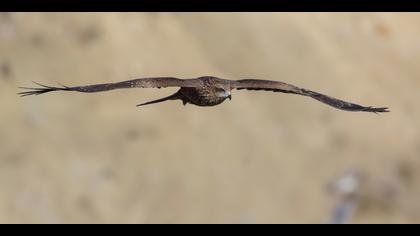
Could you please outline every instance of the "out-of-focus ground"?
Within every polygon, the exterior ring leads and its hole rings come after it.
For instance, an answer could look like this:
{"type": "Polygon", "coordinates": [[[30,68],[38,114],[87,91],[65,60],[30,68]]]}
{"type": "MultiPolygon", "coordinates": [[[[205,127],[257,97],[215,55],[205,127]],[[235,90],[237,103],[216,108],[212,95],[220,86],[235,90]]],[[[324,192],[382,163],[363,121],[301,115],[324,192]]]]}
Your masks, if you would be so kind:
{"type": "Polygon", "coordinates": [[[327,192],[329,182],[351,170],[362,171],[369,180],[369,190],[354,213],[351,223],[420,223],[420,14],[366,13],[207,13],[0,13],[0,223],[320,223],[328,221],[336,200],[327,192]],[[234,91],[233,99],[215,107],[205,108],[188,105],[184,107],[179,100],[136,109],[136,104],[171,94],[175,89],[143,89],[117,90],[99,94],[53,93],[35,97],[19,98],[17,86],[32,86],[31,80],[54,86],[57,82],[70,86],[119,81],[148,76],[172,76],[188,78],[212,74],[230,79],[253,78],[283,81],[365,105],[390,107],[391,113],[377,115],[369,113],[355,113],[340,111],[308,98],[293,95],[255,91],[234,91]]]}

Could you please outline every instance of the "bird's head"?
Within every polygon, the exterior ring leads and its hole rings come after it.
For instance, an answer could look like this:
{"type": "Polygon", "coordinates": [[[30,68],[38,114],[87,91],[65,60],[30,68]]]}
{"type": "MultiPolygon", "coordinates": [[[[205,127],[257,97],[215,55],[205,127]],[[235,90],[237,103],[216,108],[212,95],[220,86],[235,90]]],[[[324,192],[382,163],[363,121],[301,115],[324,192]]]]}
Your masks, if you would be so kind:
{"type": "Polygon", "coordinates": [[[218,88],[216,92],[216,95],[219,97],[226,98],[224,99],[229,98],[230,101],[232,98],[231,92],[222,88],[218,88]]]}

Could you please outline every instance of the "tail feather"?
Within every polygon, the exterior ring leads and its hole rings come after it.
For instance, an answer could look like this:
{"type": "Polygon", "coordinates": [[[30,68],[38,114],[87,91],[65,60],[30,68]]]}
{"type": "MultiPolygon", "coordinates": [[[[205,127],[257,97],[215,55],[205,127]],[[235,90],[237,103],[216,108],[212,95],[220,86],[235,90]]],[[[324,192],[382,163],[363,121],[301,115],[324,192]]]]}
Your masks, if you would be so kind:
{"type": "Polygon", "coordinates": [[[179,93],[177,92],[171,95],[170,96],[155,100],[140,104],[137,105],[137,107],[146,105],[158,103],[163,102],[169,100],[175,100],[180,99],[179,93]]]}

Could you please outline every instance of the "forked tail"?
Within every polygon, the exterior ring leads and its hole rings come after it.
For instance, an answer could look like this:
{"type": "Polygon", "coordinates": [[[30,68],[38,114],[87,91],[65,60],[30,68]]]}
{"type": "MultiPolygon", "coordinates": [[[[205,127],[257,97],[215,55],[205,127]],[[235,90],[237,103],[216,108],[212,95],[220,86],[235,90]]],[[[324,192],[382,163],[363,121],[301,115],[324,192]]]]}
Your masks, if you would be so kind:
{"type": "Polygon", "coordinates": [[[171,95],[170,96],[155,100],[140,104],[137,105],[137,107],[146,105],[158,103],[163,102],[169,100],[176,100],[181,98],[179,93],[177,90],[177,92],[171,95]]]}

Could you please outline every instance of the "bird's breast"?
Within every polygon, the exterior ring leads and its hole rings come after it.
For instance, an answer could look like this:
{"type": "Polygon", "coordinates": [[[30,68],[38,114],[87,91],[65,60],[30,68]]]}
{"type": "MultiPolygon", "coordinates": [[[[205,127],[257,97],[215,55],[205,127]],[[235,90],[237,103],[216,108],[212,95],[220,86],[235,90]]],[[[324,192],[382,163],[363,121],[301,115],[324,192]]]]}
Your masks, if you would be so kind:
{"type": "Polygon", "coordinates": [[[217,94],[215,90],[211,88],[190,88],[182,87],[179,92],[182,94],[186,102],[199,106],[214,106],[222,103],[226,98],[221,97],[217,96],[217,94]]]}

